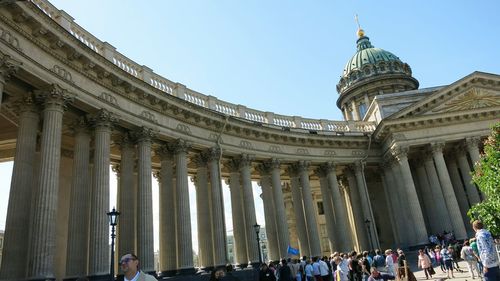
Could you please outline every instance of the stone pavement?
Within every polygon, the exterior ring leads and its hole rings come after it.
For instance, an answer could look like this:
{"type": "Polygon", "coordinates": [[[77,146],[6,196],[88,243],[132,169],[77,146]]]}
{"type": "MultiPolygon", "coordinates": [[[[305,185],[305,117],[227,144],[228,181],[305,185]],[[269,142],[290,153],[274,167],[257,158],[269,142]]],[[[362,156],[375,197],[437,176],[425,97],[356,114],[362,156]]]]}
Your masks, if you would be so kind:
{"type": "MultiPolygon", "coordinates": [[[[425,274],[423,270],[417,268],[417,252],[410,252],[406,254],[410,268],[413,272],[417,280],[426,280],[425,274]]],[[[461,272],[454,270],[453,274],[455,278],[451,278],[450,280],[457,281],[471,281],[470,275],[467,269],[467,265],[465,261],[459,261],[459,265],[461,272]]],[[[436,280],[443,279],[441,280],[447,279],[447,274],[441,270],[439,266],[434,267],[436,274],[428,280],[436,280]]],[[[482,280],[478,278],[476,272],[474,272],[476,278],[473,280],[482,280]]]]}

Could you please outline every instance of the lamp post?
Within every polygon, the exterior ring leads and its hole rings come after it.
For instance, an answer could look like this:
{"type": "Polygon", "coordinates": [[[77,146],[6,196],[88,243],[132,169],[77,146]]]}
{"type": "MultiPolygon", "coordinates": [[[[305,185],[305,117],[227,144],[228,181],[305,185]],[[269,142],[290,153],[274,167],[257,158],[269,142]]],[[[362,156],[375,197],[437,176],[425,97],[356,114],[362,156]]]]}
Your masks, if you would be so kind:
{"type": "Polygon", "coordinates": [[[114,251],[114,241],[116,237],[115,230],[115,228],[117,224],[118,216],[121,214],[117,211],[116,210],[114,206],[112,210],[112,211],[107,213],[109,219],[109,223],[112,228],[111,235],[111,251],[110,272],[110,280],[114,281],[114,251]]]}
{"type": "Polygon", "coordinates": [[[258,249],[259,259],[259,267],[261,263],[262,265],[262,259],[260,243],[260,239],[259,235],[260,229],[260,225],[256,223],[257,224],[253,225],[256,235],[258,249]]]}
{"type": "Polygon", "coordinates": [[[373,248],[372,242],[371,227],[370,229],[371,221],[368,219],[367,219],[364,221],[367,227],[369,237],[367,238],[369,238],[369,242],[370,250],[374,249],[373,248]]]}

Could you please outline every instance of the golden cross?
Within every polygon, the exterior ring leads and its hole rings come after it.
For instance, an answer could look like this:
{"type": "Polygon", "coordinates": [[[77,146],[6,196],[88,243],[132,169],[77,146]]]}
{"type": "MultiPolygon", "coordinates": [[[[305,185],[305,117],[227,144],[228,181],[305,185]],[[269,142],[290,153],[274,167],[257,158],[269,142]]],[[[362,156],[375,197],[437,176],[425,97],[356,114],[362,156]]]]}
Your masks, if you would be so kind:
{"type": "Polygon", "coordinates": [[[362,29],[360,27],[358,15],[356,13],[355,18],[355,20],[358,26],[358,29],[362,29]]]}

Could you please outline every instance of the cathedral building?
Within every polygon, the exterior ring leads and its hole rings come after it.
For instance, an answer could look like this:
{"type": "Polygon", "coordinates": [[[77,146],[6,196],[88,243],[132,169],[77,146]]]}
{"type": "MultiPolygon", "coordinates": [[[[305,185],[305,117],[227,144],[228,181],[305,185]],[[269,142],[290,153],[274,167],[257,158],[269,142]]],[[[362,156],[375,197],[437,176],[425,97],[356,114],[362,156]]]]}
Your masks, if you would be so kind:
{"type": "Polygon", "coordinates": [[[289,246],[299,249],[301,255],[313,256],[328,255],[335,251],[363,250],[394,247],[413,248],[427,244],[430,235],[451,231],[458,240],[473,235],[466,213],[471,205],[485,199],[471,180],[470,173],[481,154],[483,141],[500,115],[500,75],[474,72],[449,85],[420,89],[409,65],[390,52],[373,46],[363,30],[359,29],[355,53],[347,62],[337,86],[338,104],[345,120],[312,119],[266,112],[227,102],[198,92],[159,75],[130,59],[74,22],[72,17],[44,0],[10,2],[0,7],[0,161],[14,161],[0,270],[0,280],[73,280],[84,275],[95,281],[108,278],[110,261],[109,228],[106,214],[110,209],[110,177],[118,177],[118,209],[120,214],[117,232],[117,256],[133,251],[139,256],[143,271],[155,272],[153,239],[154,235],[152,201],[160,202],[159,276],[194,273],[192,234],[199,236],[198,262],[201,269],[225,265],[228,260],[223,188],[229,188],[233,227],[232,253],[238,266],[256,265],[259,261],[252,183],[259,183],[264,208],[266,247],[270,261],[285,257],[289,246]],[[195,184],[198,233],[192,233],[188,181],[195,184]],[[159,182],[159,198],[152,197],[152,176],[159,182]]]}

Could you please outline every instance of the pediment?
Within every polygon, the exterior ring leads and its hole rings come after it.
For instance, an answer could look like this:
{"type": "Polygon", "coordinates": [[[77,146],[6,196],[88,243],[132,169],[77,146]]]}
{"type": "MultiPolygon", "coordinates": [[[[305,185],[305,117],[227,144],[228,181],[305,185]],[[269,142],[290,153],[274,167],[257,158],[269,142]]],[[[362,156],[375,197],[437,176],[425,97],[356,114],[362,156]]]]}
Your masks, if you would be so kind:
{"type": "Polygon", "coordinates": [[[488,108],[496,109],[500,109],[500,75],[477,72],[475,72],[441,89],[412,105],[390,116],[389,119],[398,119],[410,117],[435,115],[453,113],[488,110],[488,108]]]}

